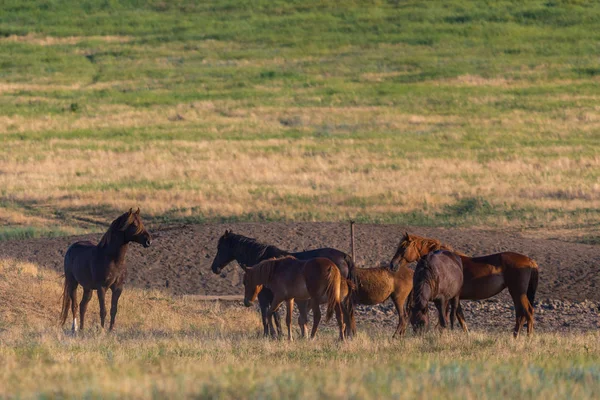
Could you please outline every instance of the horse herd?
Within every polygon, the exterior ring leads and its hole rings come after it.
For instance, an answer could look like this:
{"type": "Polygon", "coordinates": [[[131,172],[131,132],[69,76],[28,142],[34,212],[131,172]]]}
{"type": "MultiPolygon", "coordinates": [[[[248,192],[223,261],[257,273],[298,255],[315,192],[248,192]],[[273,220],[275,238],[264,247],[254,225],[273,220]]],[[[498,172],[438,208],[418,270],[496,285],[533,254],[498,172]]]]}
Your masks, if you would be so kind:
{"type": "MultiPolygon", "coordinates": [[[[244,270],[244,305],[249,306],[258,298],[265,335],[282,336],[279,308],[285,302],[287,306],[286,322],[288,339],[293,340],[291,327],[293,304],[297,305],[299,313],[298,323],[303,337],[307,335],[308,308],[313,310],[312,338],[316,334],[321,317],[320,304],[327,304],[326,320],[336,315],[341,341],[356,333],[354,310],[355,304],[374,305],[391,299],[395,306],[399,320],[394,336],[404,335],[409,319],[416,332],[421,332],[429,326],[428,304],[431,300],[437,308],[440,328],[453,327],[456,318],[465,332],[467,327],[460,303],[460,299],[477,300],[490,298],[507,288],[513,300],[516,321],[513,333],[516,338],[526,322],[528,335],[533,332],[533,304],[538,282],[538,267],[535,261],[519,253],[505,252],[479,257],[469,257],[436,240],[405,233],[388,267],[368,268],[357,268],[349,255],[332,247],[292,253],[250,238],[227,231],[218,240],[218,250],[211,267],[212,272],[219,274],[226,265],[235,260],[244,270]],[[407,265],[415,261],[417,265],[414,273],[407,265]]],[[[145,228],[140,216],[140,210],[134,211],[130,209],[111,223],[109,228],[97,245],[87,241],[77,242],[70,246],[65,255],[61,324],[65,323],[70,309],[73,317],[72,332],[83,329],[86,310],[93,290],[97,291],[100,308],[100,322],[104,329],[106,315],[105,295],[108,288],[112,292],[109,329],[113,329],[119,300],[126,275],[125,256],[130,242],[136,242],[146,247],[151,246],[151,236],[145,228]],[[77,289],[80,284],[83,288],[83,296],[79,306],[79,324],[77,320],[77,289]]]]}

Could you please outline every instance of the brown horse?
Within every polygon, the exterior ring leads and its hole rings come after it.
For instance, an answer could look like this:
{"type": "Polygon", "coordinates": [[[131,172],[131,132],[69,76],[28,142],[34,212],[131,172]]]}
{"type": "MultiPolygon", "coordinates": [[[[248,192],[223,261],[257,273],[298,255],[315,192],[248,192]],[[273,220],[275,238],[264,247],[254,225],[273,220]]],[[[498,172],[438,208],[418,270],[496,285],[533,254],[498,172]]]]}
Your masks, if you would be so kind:
{"type": "Polygon", "coordinates": [[[61,316],[61,326],[66,322],[70,306],[73,317],[72,331],[76,332],[78,328],[76,316],[77,308],[77,289],[80,284],[83,288],[83,296],[79,306],[80,312],[80,329],[84,328],[84,319],[88,303],[91,299],[93,290],[97,290],[97,294],[100,305],[100,316],[102,328],[104,328],[106,313],[105,302],[105,291],[110,288],[112,293],[110,316],[110,330],[113,329],[117,311],[118,301],[122,291],[126,275],[125,256],[130,242],[137,242],[148,248],[151,243],[151,238],[144,226],[139,214],[139,209],[135,212],[131,209],[112,222],[108,230],[97,245],[87,241],[76,242],[69,247],[65,255],[64,264],[64,281],[63,300],[61,316]]]}
{"type": "MultiPolygon", "coordinates": [[[[355,282],[355,265],[350,256],[339,250],[331,248],[322,248],[292,253],[267,244],[261,243],[254,239],[227,230],[219,239],[216,254],[211,267],[212,273],[219,274],[226,265],[235,259],[242,268],[258,264],[261,261],[274,258],[278,258],[290,255],[300,260],[307,260],[319,257],[327,258],[335,263],[343,277],[355,282]]],[[[273,300],[273,294],[268,288],[264,288],[258,295],[265,337],[269,334],[269,328],[274,326],[267,321],[268,310],[273,300]]],[[[296,303],[300,312],[298,322],[303,338],[306,334],[309,303],[305,301],[297,301],[296,303]]],[[[354,307],[352,303],[353,296],[348,296],[343,307],[347,309],[349,315],[353,316],[354,311],[354,307]]],[[[355,333],[354,317],[346,328],[346,335],[349,336],[355,333]]],[[[278,336],[281,332],[279,313],[273,313],[278,336]]],[[[271,329],[271,335],[275,336],[275,331],[271,329]]]]}
{"type": "Polygon", "coordinates": [[[348,320],[348,315],[341,303],[349,293],[349,287],[352,283],[342,277],[337,267],[331,260],[324,258],[316,258],[305,261],[299,260],[291,256],[287,256],[279,259],[271,259],[263,261],[253,267],[246,268],[243,280],[245,290],[244,305],[251,306],[264,286],[269,288],[273,293],[273,301],[267,315],[271,330],[273,322],[271,318],[285,300],[287,307],[286,321],[288,332],[288,339],[293,341],[291,327],[292,315],[294,300],[310,300],[314,317],[311,338],[315,337],[321,317],[320,304],[327,304],[326,318],[328,322],[334,312],[339,325],[340,339],[345,340],[345,325],[344,320],[348,320]]]}
{"type": "Polygon", "coordinates": [[[391,297],[399,317],[399,322],[393,337],[404,334],[406,328],[408,317],[405,306],[413,288],[413,271],[405,266],[404,266],[394,273],[387,268],[358,268],[355,270],[357,277],[357,288],[354,294],[354,302],[358,304],[369,305],[374,305],[382,303],[391,297]]]}
{"type": "Polygon", "coordinates": [[[460,303],[460,294],[463,283],[463,269],[460,257],[448,251],[440,250],[426,254],[420,259],[415,270],[413,281],[413,295],[414,303],[410,320],[416,333],[427,328],[429,323],[428,310],[428,302],[433,301],[438,311],[440,326],[446,328],[448,320],[447,309],[450,304],[453,316],[458,316],[459,322],[464,331],[469,331],[461,313],[457,313],[460,303]]]}
{"type": "Polygon", "coordinates": [[[533,305],[538,283],[539,271],[537,263],[527,256],[512,252],[505,252],[479,257],[469,257],[434,239],[425,238],[405,233],[390,264],[391,267],[400,262],[400,267],[419,259],[432,251],[443,249],[451,251],[460,256],[463,266],[464,281],[460,296],[464,300],[480,300],[489,298],[496,295],[507,287],[513,300],[515,308],[516,322],[513,333],[517,338],[526,320],[528,335],[532,334],[534,322],[533,317],[534,310],[533,305]]]}

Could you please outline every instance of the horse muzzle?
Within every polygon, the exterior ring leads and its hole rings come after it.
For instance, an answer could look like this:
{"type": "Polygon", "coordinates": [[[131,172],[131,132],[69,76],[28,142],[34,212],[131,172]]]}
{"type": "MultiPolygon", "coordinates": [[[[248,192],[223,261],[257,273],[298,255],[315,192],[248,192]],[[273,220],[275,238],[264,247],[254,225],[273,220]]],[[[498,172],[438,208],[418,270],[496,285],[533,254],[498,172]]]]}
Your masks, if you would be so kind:
{"type": "Polygon", "coordinates": [[[244,299],[244,306],[248,307],[252,306],[252,302],[249,300],[245,298],[244,299]]]}
{"type": "Polygon", "coordinates": [[[148,239],[143,243],[143,247],[146,248],[150,247],[152,242],[150,239],[148,239]]]}

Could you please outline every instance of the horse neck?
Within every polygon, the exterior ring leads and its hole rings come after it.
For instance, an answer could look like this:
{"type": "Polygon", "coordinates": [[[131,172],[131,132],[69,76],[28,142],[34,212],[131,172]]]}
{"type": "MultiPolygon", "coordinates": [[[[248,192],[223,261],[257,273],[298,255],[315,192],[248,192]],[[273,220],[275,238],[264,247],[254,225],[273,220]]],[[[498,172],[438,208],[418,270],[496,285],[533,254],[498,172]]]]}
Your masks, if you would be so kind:
{"type": "Polygon", "coordinates": [[[429,282],[426,280],[421,280],[418,284],[413,287],[413,306],[417,308],[424,308],[430,300],[427,296],[424,295],[424,287],[427,286],[430,291],[430,297],[431,295],[431,288],[429,282]]]}
{"type": "Polygon", "coordinates": [[[256,267],[253,271],[253,280],[256,285],[266,285],[270,283],[275,267],[275,263],[270,262],[266,265],[261,265],[260,267],[256,267]]]}
{"type": "Polygon", "coordinates": [[[434,251],[440,250],[444,250],[453,251],[452,248],[440,242],[425,239],[425,240],[420,241],[418,247],[420,256],[422,257],[434,251]]]}
{"type": "Polygon", "coordinates": [[[424,257],[426,258],[420,260],[418,266],[417,264],[417,269],[421,269],[419,271],[415,271],[415,276],[417,273],[421,276],[418,277],[419,283],[418,287],[415,291],[418,297],[422,297],[423,287],[428,286],[430,294],[429,295],[430,299],[424,299],[425,302],[429,301],[437,296],[439,290],[437,276],[436,272],[432,270],[432,266],[429,263],[428,257],[424,257]]]}
{"type": "Polygon", "coordinates": [[[281,250],[274,246],[268,246],[262,250],[259,249],[260,244],[239,241],[234,247],[234,258],[240,265],[253,266],[266,259],[283,256],[290,253],[281,250]]]}
{"type": "Polygon", "coordinates": [[[113,261],[117,264],[123,264],[125,259],[129,244],[128,242],[125,242],[124,237],[113,232],[108,243],[102,243],[97,246],[100,252],[105,254],[113,261]]]}

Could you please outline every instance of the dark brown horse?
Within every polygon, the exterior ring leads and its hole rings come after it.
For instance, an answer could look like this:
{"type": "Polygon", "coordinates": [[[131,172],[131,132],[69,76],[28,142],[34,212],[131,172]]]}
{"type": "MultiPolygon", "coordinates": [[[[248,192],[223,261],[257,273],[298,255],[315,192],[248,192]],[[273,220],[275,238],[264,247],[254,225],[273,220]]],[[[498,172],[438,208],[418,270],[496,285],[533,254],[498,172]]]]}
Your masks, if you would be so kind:
{"type": "Polygon", "coordinates": [[[349,287],[353,284],[342,277],[336,265],[330,260],[326,258],[316,258],[304,261],[289,256],[281,258],[262,261],[254,267],[246,268],[243,280],[245,290],[244,305],[250,306],[264,286],[268,287],[273,293],[273,301],[267,315],[269,324],[273,324],[271,317],[285,300],[287,307],[286,321],[288,333],[288,339],[292,341],[291,323],[294,300],[309,300],[313,310],[313,325],[311,333],[311,338],[315,337],[321,317],[319,304],[327,304],[326,322],[330,320],[334,312],[338,321],[340,340],[345,340],[344,327],[348,316],[343,309],[341,302],[349,293],[349,287]]]}
{"type": "MultiPolygon", "coordinates": [[[[306,260],[321,257],[331,260],[338,268],[343,278],[351,279],[352,283],[356,281],[355,272],[355,266],[350,256],[343,252],[332,248],[323,248],[293,253],[278,248],[274,246],[261,243],[253,239],[226,230],[218,242],[217,253],[212,263],[211,269],[213,273],[219,274],[225,266],[235,259],[241,267],[250,267],[264,260],[290,255],[300,260],[306,260]]],[[[273,300],[273,295],[269,288],[264,288],[258,296],[265,336],[269,335],[269,323],[267,319],[267,313],[273,300]]],[[[301,329],[302,336],[306,336],[306,329],[308,309],[308,301],[296,301],[300,314],[298,322],[301,329]]],[[[353,315],[354,311],[351,296],[348,296],[344,302],[343,306],[351,317],[351,324],[347,328],[346,336],[356,332],[353,315]]],[[[281,334],[280,318],[278,313],[273,313],[278,334],[281,334]]],[[[275,335],[274,329],[270,335],[275,335]]]]}
{"type": "Polygon", "coordinates": [[[401,267],[418,259],[432,251],[443,249],[454,252],[460,256],[463,266],[464,281],[460,296],[464,300],[480,300],[489,298],[496,295],[507,287],[513,300],[515,308],[516,322],[513,333],[517,338],[526,320],[528,335],[533,333],[533,315],[534,311],[533,306],[538,283],[539,270],[536,262],[527,256],[512,252],[505,252],[479,257],[469,257],[434,239],[429,239],[406,233],[402,239],[390,264],[392,267],[399,262],[401,267]]]}
{"type": "Polygon", "coordinates": [[[428,302],[433,301],[438,311],[440,327],[446,328],[448,320],[447,311],[449,305],[454,316],[458,316],[459,322],[464,331],[469,331],[461,313],[458,313],[461,288],[463,284],[463,270],[460,257],[448,251],[439,250],[427,254],[420,259],[414,272],[413,285],[413,299],[414,303],[411,318],[411,322],[416,332],[427,329],[429,323],[428,310],[428,302]]]}
{"type": "Polygon", "coordinates": [[[374,305],[382,303],[389,298],[393,301],[399,318],[399,322],[393,336],[404,334],[406,328],[408,317],[406,308],[407,300],[412,296],[411,292],[413,287],[413,271],[407,267],[404,266],[394,273],[385,267],[375,268],[356,268],[357,282],[357,287],[354,293],[354,302],[358,304],[369,305],[374,305]]]}
{"type": "Polygon", "coordinates": [[[122,291],[126,275],[125,256],[130,242],[136,242],[141,244],[145,247],[149,247],[151,243],[151,236],[145,229],[139,214],[139,209],[135,212],[131,209],[112,222],[108,230],[97,245],[87,241],[82,241],[72,244],[66,252],[64,262],[64,283],[63,300],[61,316],[61,325],[66,322],[70,306],[73,317],[72,332],[78,331],[77,318],[77,289],[80,284],[83,288],[83,297],[79,305],[80,313],[80,328],[83,329],[85,315],[88,303],[91,299],[93,290],[97,290],[100,307],[101,326],[104,328],[106,314],[105,301],[105,294],[107,289],[111,289],[112,294],[110,316],[110,330],[113,329],[117,311],[118,301],[122,291]]]}

